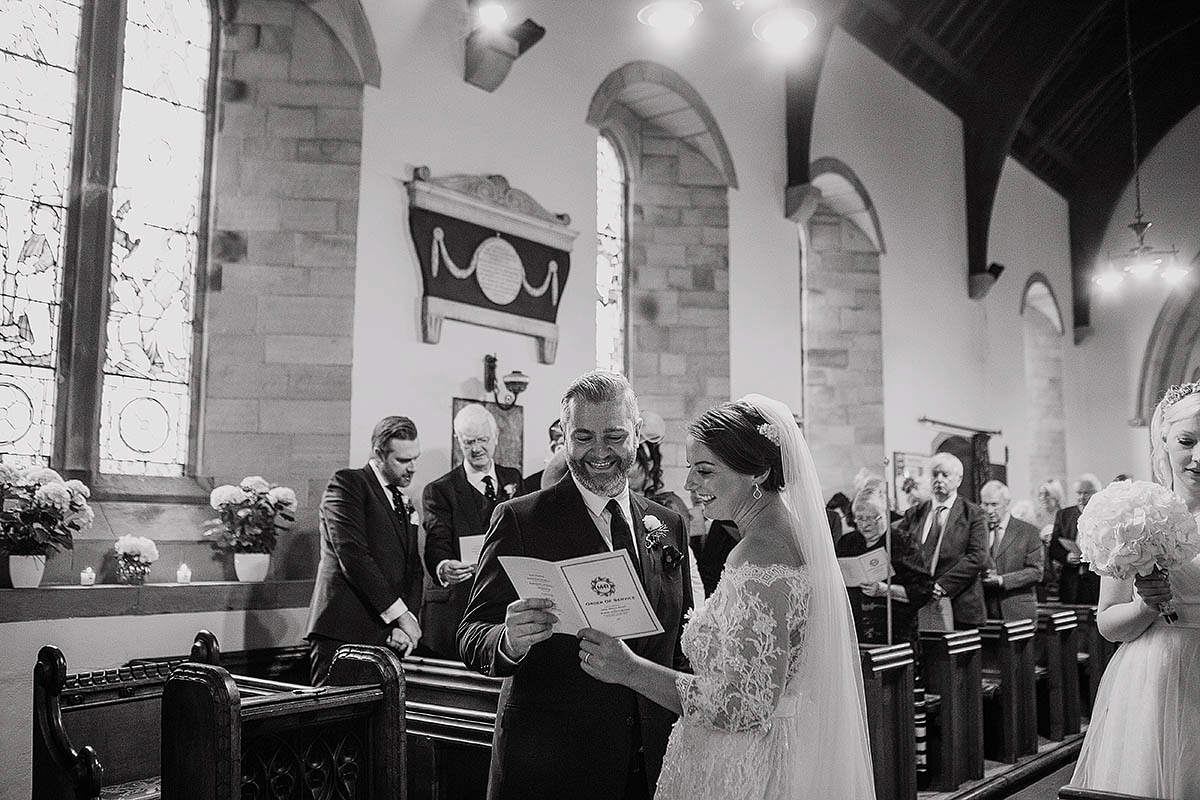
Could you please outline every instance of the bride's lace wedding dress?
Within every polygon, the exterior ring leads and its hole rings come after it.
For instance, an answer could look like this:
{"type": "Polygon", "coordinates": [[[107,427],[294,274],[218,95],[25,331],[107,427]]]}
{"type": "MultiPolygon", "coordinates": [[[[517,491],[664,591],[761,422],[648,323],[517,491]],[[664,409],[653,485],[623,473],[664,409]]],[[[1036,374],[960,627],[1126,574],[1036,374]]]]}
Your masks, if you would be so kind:
{"type": "Polygon", "coordinates": [[[656,793],[656,800],[799,798],[807,795],[818,766],[808,755],[817,751],[808,744],[822,733],[812,728],[811,699],[800,695],[797,677],[804,667],[804,641],[811,587],[807,567],[742,565],[727,567],[713,595],[685,627],[681,644],[695,672],[676,679],[684,712],[672,731],[656,793]]]}

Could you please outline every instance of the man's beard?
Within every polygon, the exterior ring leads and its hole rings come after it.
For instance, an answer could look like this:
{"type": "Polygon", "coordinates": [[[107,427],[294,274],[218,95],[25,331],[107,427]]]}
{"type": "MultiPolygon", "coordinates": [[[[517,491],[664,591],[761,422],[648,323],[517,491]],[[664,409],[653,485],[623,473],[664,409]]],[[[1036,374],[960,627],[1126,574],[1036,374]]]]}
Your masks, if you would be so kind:
{"type": "Polygon", "coordinates": [[[590,475],[586,464],[581,460],[573,459],[568,453],[567,460],[568,468],[577,481],[585,488],[599,496],[608,497],[614,497],[620,494],[625,487],[626,481],[626,475],[637,454],[630,453],[627,458],[622,459],[619,469],[614,473],[613,478],[601,477],[594,477],[590,475]]]}

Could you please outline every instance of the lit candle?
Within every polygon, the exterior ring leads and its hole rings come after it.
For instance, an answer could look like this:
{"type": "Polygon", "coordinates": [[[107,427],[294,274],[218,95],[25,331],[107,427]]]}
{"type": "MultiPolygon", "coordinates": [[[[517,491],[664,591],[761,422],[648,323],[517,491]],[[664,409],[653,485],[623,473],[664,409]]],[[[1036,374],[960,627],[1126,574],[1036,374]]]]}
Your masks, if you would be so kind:
{"type": "Polygon", "coordinates": [[[192,574],[191,570],[185,563],[181,563],[177,569],[176,578],[176,582],[182,584],[190,583],[192,574]]]}
{"type": "Polygon", "coordinates": [[[87,567],[80,571],[80,585],[87,586],[94,585],[95,581],[95,572],[91,567],[87,567]]]}

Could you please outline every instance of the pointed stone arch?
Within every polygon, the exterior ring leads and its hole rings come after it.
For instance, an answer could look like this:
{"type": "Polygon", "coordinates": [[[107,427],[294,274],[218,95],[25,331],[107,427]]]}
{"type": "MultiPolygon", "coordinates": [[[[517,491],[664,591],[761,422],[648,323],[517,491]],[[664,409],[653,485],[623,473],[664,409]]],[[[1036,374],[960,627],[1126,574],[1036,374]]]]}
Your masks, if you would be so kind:
{"type": "Polygon", "coordinates": [[[364,84],[378,88],[381,82],[381,67],[377,47],[369,21],[359,0],[303,0],[306,4],[328,27],[354,63],[364,84]]]}
{"type": "Polygon", "coordinates": [[[1019,310],[1019,314],[1023,316],[1027,309],[1033,309],[1044,315],[1059,335],[1063,334],[1065,327],[1057,298],[1049,281],[1042,272],[1034,272],[1028,279],[1022,292],[1019,310]]]}
{"type": "Polygon", "coordinates": [[[1188,290],[1178,290],[1172,293],[1163,304],[1149,338],[1142,364],[1136,407],[1130,424],[1135,426],[1148,425],[1158,400],[1171,385],[1200,380],[1200,285],[1188,290]]]}
{"type": "Polygon", "coordinates": [[[1028,496],[1036,496],[1037,487],[1049,477],[1066,475],[1066,430],[1063,390],[1063,341],[1065,326],[1060,307],[1050,282],[1042,272],[1034,272],[1028,279],[1022,292],[1019,309],[1021,320],[1026,402],[1025,421],[1028,437],[1028,496]]]}

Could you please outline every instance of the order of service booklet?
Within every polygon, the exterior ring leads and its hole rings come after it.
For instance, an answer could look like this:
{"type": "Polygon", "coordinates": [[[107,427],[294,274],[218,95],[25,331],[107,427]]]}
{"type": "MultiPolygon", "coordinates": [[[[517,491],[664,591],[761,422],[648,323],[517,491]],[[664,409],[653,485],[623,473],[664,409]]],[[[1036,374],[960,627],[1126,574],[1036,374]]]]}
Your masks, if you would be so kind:
{"type": "Polygon", "coordinates": [[[574,635],[582,628],[591,627],[616,638],[627,639],[653,635],[664,631],[652,608],[628,552],[623,549],[554,562],[529,557],[499,556],[500,560],[520,598],[549,598],[555,603],[551,610],[559,619],[552,632],[574,635]]]}
{"type": "Polygon", "coordinates": [[[842,557],[838,558],[838,562],[843,574],[844,582],[847,587],[855,587],[884,580],[890,575],[894,575],[886,549],[881,548],[866,552],[858,556],[842,557]]]}

